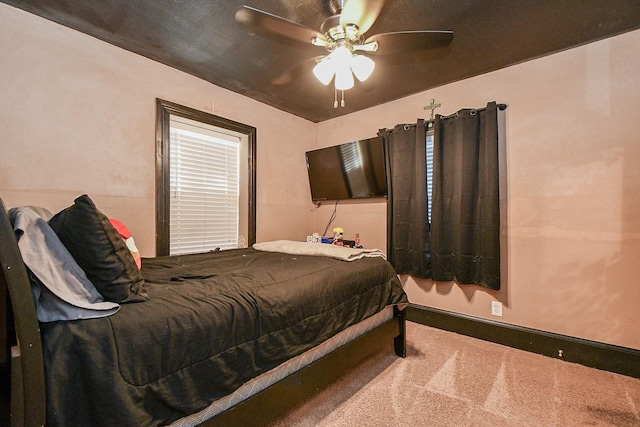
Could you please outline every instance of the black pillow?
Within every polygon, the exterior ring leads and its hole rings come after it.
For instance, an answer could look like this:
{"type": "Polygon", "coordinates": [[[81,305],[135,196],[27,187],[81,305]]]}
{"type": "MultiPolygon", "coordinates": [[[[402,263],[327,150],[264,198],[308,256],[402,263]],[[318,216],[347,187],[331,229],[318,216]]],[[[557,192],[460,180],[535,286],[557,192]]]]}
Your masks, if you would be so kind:
{"type": "Polygon", "coordinates": [[[61,241],[103,297],[108,301],[122,303],[146,301],[148,297],[144,285],[144,281],[131,253],[115,228],[106,216],[99,211],[91,199],[86,195],[82,195],[75,200],[73,205],[60,212],[51,218],[49,223],[61,241]]]}

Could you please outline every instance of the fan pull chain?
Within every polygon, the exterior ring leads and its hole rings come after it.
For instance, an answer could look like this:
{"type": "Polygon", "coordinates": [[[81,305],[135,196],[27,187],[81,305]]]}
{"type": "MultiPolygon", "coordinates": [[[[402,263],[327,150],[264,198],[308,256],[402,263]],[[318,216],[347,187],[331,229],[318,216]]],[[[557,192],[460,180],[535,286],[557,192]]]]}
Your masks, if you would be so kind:
{"type": "MultiPolygon", "coordinates": [[[[334,108],[338,108],[338,91],[335,87],[334,90],[334,108]]],[[[345,102],[345,91],[343,90],[341,90],[341,100],[340,105],[341,107],[345,107],[346,103],[345,102]]]]}

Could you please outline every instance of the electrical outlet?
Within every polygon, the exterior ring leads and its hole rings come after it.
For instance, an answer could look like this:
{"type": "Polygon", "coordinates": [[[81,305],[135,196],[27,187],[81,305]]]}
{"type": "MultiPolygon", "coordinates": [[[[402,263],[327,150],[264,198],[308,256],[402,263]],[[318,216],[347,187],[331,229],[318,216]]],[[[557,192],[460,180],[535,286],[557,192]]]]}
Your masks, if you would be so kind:
{"type": "Polygon", "coordinates": [[[491,304],[491,313],[492,315],[501,317],[502,315],[502,303],[498,301],[492,301],[491,304]]]}

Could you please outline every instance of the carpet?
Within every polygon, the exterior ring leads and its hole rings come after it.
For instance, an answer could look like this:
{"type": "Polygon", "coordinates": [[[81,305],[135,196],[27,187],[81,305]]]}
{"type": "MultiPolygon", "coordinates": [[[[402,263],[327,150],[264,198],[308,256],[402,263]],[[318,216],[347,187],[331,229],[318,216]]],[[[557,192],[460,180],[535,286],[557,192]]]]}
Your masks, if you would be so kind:
{"type": "Polygon", "coordinates": [[[633,378],[523,351],[414,323],[407,322],[407,358],[401,359],[388,350],[376,353],[355,369],[274,423],[270,427],[313,426],[478,426],[640,426],[640,379],[633,378]]]}

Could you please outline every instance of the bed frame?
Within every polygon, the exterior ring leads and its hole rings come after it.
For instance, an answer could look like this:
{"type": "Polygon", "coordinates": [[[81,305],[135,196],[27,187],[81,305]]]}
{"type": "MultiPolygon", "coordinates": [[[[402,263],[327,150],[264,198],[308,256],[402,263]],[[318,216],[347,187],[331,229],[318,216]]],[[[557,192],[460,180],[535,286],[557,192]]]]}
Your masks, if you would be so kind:
{"type": "MultiPolygon", "coordinates": [[[[2,269],[0,276],[0,305],[4,326],[0,330],[0,349],[5,353],[0,360],[8,359],[10,350],[11,388],[11,426],[44,426],[46,421],[46,399],[44,365],[39,323],[37,319],[35,305],[28,274],[19,251],[13,229],[4,204],[0,198],[0,262],[2,269]]],[[[394,308],[394,317],[378,327],[287,377],[202,424],[207,427],[220,426],[253,426],[263,425],[275,420],[357,365],[369,356],[392,343],[396,354],[401,357],[406,357],[405,312],[394,308]]]]}

